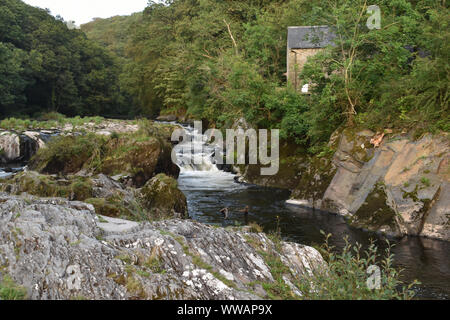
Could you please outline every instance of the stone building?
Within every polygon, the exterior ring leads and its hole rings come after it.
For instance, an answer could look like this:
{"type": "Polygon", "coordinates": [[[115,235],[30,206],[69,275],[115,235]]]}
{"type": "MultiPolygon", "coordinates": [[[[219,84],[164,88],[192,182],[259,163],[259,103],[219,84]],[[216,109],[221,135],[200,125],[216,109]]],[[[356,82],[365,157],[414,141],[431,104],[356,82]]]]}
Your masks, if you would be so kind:
{"type": "Polygon", "coordinates": [[[316,54],[321,50],[326,47],[333,44],[335,37],[334,33],[331,32],[329,26],[293,26],[288,28],[287,53],[287,80],[296,90],[300,90],[304,93],[308,93],[309,84],[301,85],[302,82],[299,76],[308,58],[316,54]]]}

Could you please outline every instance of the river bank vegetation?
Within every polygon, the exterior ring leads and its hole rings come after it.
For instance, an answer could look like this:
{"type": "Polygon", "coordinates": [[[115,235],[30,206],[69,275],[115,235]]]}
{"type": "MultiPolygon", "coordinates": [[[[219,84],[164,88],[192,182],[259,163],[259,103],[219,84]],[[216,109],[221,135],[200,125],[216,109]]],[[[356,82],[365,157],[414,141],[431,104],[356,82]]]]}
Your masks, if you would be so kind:
{"type": "Polygon", "coordinates": [[[260,1],[207,1],[167,1],[163,3],[150,2],[141,20],[130,27],[126,53],[129,62],[125,68],[125,77],[140,113],[151,116],[161,113],[183,114],[207,120],[211,126],[230,127],[240,116],[257,128],[281,128],[282,137],[290,139],[314,152],[321,149],[316,147],[327,142],[331,134],[341,125],[360,126],[376,131],[391,127],[427,131],[448,130],[449,36],[448,26],[449,10],[445,1],[423,0],[374,1],[369,3],[363,0],[337,1],[322,0],[260,1]],[[286,85],[286,49],[287,27],[297,25],[330,25],[337,35],[336,46],[328,48],[310,60],[300,76],[304,83],[314,83],[310,95],[301,95],[286,85]],[[365,22],[369,16],[366,12],[368,4],[378,4],[382,13],[381,29],[368,30],[365,22]]]}
{"type": "MultiPolygon", "coordinates": [[[[15,140],[9,137],[28,130],[49,131],[59,135],[37,151],[29,163],[29,171],[21,173],[1,184],[0,191],[19,197],[24,192],[39,197],[57,197],[88,202],[104,217],[144,221],[161,220],[168,217],[187,217],[187,200],[176,184],[180,169],[170,160],[172,126],[161,126],[147,120],[135,120],[122,124],[110,122],[110,127],[103,125],[107,118],[154,118],[160,115],[174,115],[183,120],[201,119],[210,127],[229,128],[242,119],[253,128],[281,129],[281,172],[274,180],[290,190],[300,199],[309,199],[302,191],[313,192],[312,200],[322,199],[336,172],[330,162],[337,145],[329,142],[334,133],[349,135],[345,151],[365,163],[371,159],[372,136],[385,132],[415,132],[414,136],[450,130],[449,99],[449,10],[445,0],[373,0],[252,0],[248,1],[182,0],[150,1],[144,12],[127,17],[97,19],[79,29],[69,30],[61,17],[54,18],[47,11],[31,7],[18,0],[3,0],[0,7],[0,129],[8,131],[8,143],[18,141],[20,154],[20,136],[15,140]],[[287,26],[329,25],[337,36],[334,44],[310,59],[299,76],[305,84],[312,84],[310,94],[301,94],[288,85],[286,79],[286,48],[287,26]],[[369,30],[366,25],[368,5],[377,4],[382,12],[381,29],[369,30]],[[311,155],[313,167],[303,166],[311,155]],[[358,135],[363,129],[371,129],[370,134],[358,135]],[[125,126],[124,132],[115,131],[125,126]]],[[[388,250],[381,266],[381,290],[369,290],[366,285],[367,267],[380,261],[375,245],[363,253],[360,247],[349,244],[338,253],[326,243],[320,252],[329,265],[322,272],[288,283],[284,277],[293,275],[282,259],[280,247],[283,243],[279,236],[273,237],[274,250],[268,251],[250,236],[245,243],[251,245],[264,260],[274,281],[255,283],[272,299],[304,298],[309,299],[410,299],[413,294],[410,286],[401,289],[400,275],[392,266],[392,256],[388,250]]],[[[26,298],[23,288],[4,277],[0,285],[0,299],[26,298]]],[[[197,265],[216,274],[216,269],[193,257],[197,265]]],[[[421,188],[432,187],[429,176],[421,176],[421,188]]],[[[406,179],[402,187],[408,188],[414,177],[406,179]]],[[[420,154],[413,164],[424,160],[427,156],[420,154]]],[[[385,202],[380,184],[380,194],[373,194],[385,202]]],[[[418,201],[416,187],[413,201],[418,201]]]]}
{"type": "Polygon", "coordinates": [[[186,0],[150,2],[144,12],[127,17],[114,17],[110,19],[97,19],[78,30],[69,30],[60,18],[55,19],[43,10],[30,7],[17,0],[6,0],[2,5],[0,48],[2,63],[0,86],[3,92],[0,103],[1,119],[10,116],[38,116],[42,112],[54,111],[70,116],[94,115],[132,117],[140,115],[154,117],[160,114],[173,114],[206,120],[210,126],[229,128],[238,118],[244,118],[255,128],[279,128],[283,137],[314,153],[320,152],[332,133],[340,126],[361,126],[375,131],[393,127],[424,132],[449,131],[448,93],[449,73],[449,10],[445,1],[423,0],[373,1],[381,10],[381,30],[366,28],[368,2],[364,0],[336,1],[325,0],[255,1],[196,1],[186,0]],[[313,83],[310,96],[299,94],[286,84],[286,49],[287,25],[329,25],[337,35],[335,44],[309,60],[300,77],[304,83],[313,83]]]}

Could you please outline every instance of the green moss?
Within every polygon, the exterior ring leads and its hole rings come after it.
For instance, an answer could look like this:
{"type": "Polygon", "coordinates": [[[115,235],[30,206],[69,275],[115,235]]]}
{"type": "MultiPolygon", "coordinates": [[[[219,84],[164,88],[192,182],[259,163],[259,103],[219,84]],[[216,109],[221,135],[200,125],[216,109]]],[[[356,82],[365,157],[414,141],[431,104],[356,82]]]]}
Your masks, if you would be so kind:
{"type": "Polygon", "coordinates": [[[374,189],[368,196],[365,202],[355,214],[350,218],[350,223],[354,226],[371,230],[379,230],[382,226],[387,226],[393,231],[397,229],[396,219],[395,221],[396,213],[387,203],[387,197],[384,189],[384,185],[380,183],[376,183],[374,189]]]}
{"type": "Polygon", "coordinates": [[[27,291],[24,287],[17,285],[14,281],[9,275],[5,275],[0,283],[0,300],[25,300],[27,296],[27,291]]]}
{"type": "Polygon", "coordinates": [[[156,172],[165,172],[176,176],[179,172],[177,166],[170,161],[171,149],[170,134],[173,130],[172,126],[157,125],[144,120],[145,125],[138,132],[119,134],[113,134],[109,137],[95,134],[91,132],[82,134],[78,133],[71,135],[54,137],[48,144],[46,148],[41,148],[31,160],[29,165],[32,170],[48,174],[73,174],[83,169],[95,173],[103,173],[109,175],[124,174],[131,175],[133,183],[138,187],[142,187],[156,172]]]}
{"type": "Polygon", "coordinates": [[[53,174],[61,173],[66,174],[78,172],[80,170],[84,167],[89,167],[89,165],[93,163],[95,159],[101,155],[102,151],[102,147],[107,138],[91,133],[84,135],[59,136],[53,139],[48,143],[46,148],[40,148],[36,155],[31,160],[29,165],[31,169],[44,173],[53,174]]]}
{"type": "Polygon", "coordinates": [[[418,202],[419,200],[418,195],[419,187],[417,184],[414,189],[410,192],[403,190],[403,199],[411,198],[414,202],[418,202]]]}
{"type": "Polygon", "coordinates": [[[322,199],[336,172],[336,168],[332,164],[331,158],[314,156],[309,158],[305,166],[301,169],[299,182],[292,194],[292,198],[299,199],[306,199],[314,201],[320,199],[322,199]]]}
{"type": "Polygon", "coordinates": [[[120,254],[119,256],[115,257],[116,259],[120,260],[126,264],[131,264],[132,262],[131,257],[129,255],[125,254],[120,254]]]}
{"type": "Polygon", "coordinates": [[[103,198],[90,198],[85,200],[85,202],[93,205],[97,214],[99,214],[105,216],[117,218],[122,216],[124,209],[116,205],[111,203],[107,200],[103,198]]]}
{"type": "Polygon", "coordinates": [[[58,197],[67,198],[70,200],[75,200],[82,201],[87,198],[92,197],[93,189],[92,181],[88,178],[82,177],[68,177],[69,181],[64,179],[60,180],[52,176],[42,175],[32,171],[23,172],[15,176],[0,187],[0,190],[10,192],[17,194],[27,193],[31,195],[42,197],[58,197]]]}
{"type": "Polygon", "coordinates": [[[93,185],[91,180],[87,178],[77,177],[73,183],[69,186],[68,190],[70,193],[70,197],[73,201],[74,200],[82,201],[89,198],[93,196],[93,185]]]}
{"type": "Polygon", "coordinates": [[[97,215],[98,218],[100,223],[108,223],[108,221],[101,216],[99,215],[97,215]]]}
{"type": "Polygon", "coordinates": [[[150,273],[142,270],[137,270],[136,273],[142,277],[147,278],[148,278],[152,275],[150,273]]]}
{"type": "Polygon", "coordinates": [[[180,213],[182,218],[187,218],[187,203],[184,194],[178,189],[178,185],[176,180],[163,174],[159,174],[151,179],[141,190],[140,202],[143,206],[154,219],[169,217],[173,217],[174,213],[180,213]]]}
{"type": "Polygon", "coordinates": [[[428,178],[424,177],[421,178],[421,183],[427,187],[431,186],[430,185],[430,180],[428,178]]]}

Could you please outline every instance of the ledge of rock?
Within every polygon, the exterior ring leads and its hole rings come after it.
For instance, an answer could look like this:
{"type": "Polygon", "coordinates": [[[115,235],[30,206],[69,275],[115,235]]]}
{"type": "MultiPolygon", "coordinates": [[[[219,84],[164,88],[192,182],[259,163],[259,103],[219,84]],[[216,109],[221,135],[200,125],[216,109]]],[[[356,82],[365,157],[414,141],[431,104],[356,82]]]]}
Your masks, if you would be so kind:
{"type": "Polygon", "coordinates": [[[336,151],[332,160],[332,167],[336,168],[331,175],[318,172],[312,162],[307,165],[309,171],[316,172],[314,176],[310,173],[303,175],[308,178],[295,189],[290,203],[298,203],[309,205],[323,210],[340,214],[348,217],[351,225],[375,231],[381,231],[391,236],[416,235],[450,241],[450,211],[448,186],[450,182],[449,163],[450,158],[448,137],[444,134],[440,136],[425,135],[416,141],[404,134],[389,135],[384,138],[380,136],[376,149],[372,144],[375,134],[367,130],[359,132],[346,129],[335,138],[336,151]],[[312,195],[311,190],[316,181],[327,181],[322,193],[312,195]]]}
{"type": "Polygon", "coordinates": [[[282,278],[295,294],[302,294],[294,285],[294,277],[301,277],[326,268],[326,264],[316,249],[297,244],[284,242],[277,246],[263,234],[248,233],[244,231],[210,227],[196,222],[183,220],[168,220],[150,223],[136,223],[96,215],[94,207],[86,203],[54,198],[37,198],[0,194],[0,280],[7,275],[20,285],[26,288],[30,299],[70,299],[74,298],[101,299],[255,299],[267,298],[266,293],[260,284],[275,282],[267,263],[259,250],[276,255],[291,271],[282,278]]]}

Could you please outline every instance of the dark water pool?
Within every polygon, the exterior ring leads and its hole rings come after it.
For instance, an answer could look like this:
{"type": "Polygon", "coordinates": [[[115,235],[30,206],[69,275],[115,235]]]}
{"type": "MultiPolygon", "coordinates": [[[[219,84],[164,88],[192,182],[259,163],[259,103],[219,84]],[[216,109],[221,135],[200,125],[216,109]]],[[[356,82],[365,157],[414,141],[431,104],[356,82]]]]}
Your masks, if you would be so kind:
{"type": "MultiPolygon", "coordinates": [[[[204,223],[225,226],[255,222],[264,227],[265,232],[276,230],[278,224],[284,239],[308,245],[323,243],[323,236],[320,230],[333,234],[330,243],[338,248],[342,248],[345,244],[343,239],[346,235],[351,243],[360,243],[366,246],[373,238],[381,249],[385,248],[385,240],[376,234],[356,229],[348,226],[342,217],[327,213],[285,204],[285,200],[289,199],[289,192],[285,190],[252,186],[245,186],[234,183],[232,174],[220,172],[182,172],[179,181],[180,187],[187,197],[190,215],[194,219],[204,223]],[[224,220],[218,210],[227,206],[231,211],[229,220],[224,220]],[[246,206],[250,206],[250,213],[247,220],[238,211],[246,206]]],[[[394,257],[394,265],[403,269],[402,280],[410,282],[416,279],[422,283],[416,289],[416,298],[427,299],[450,299],[450,243],[446,242],[417,237],[405,237],[401,239],[389,239],[395,245],[393,249],[394,257]]]]}

